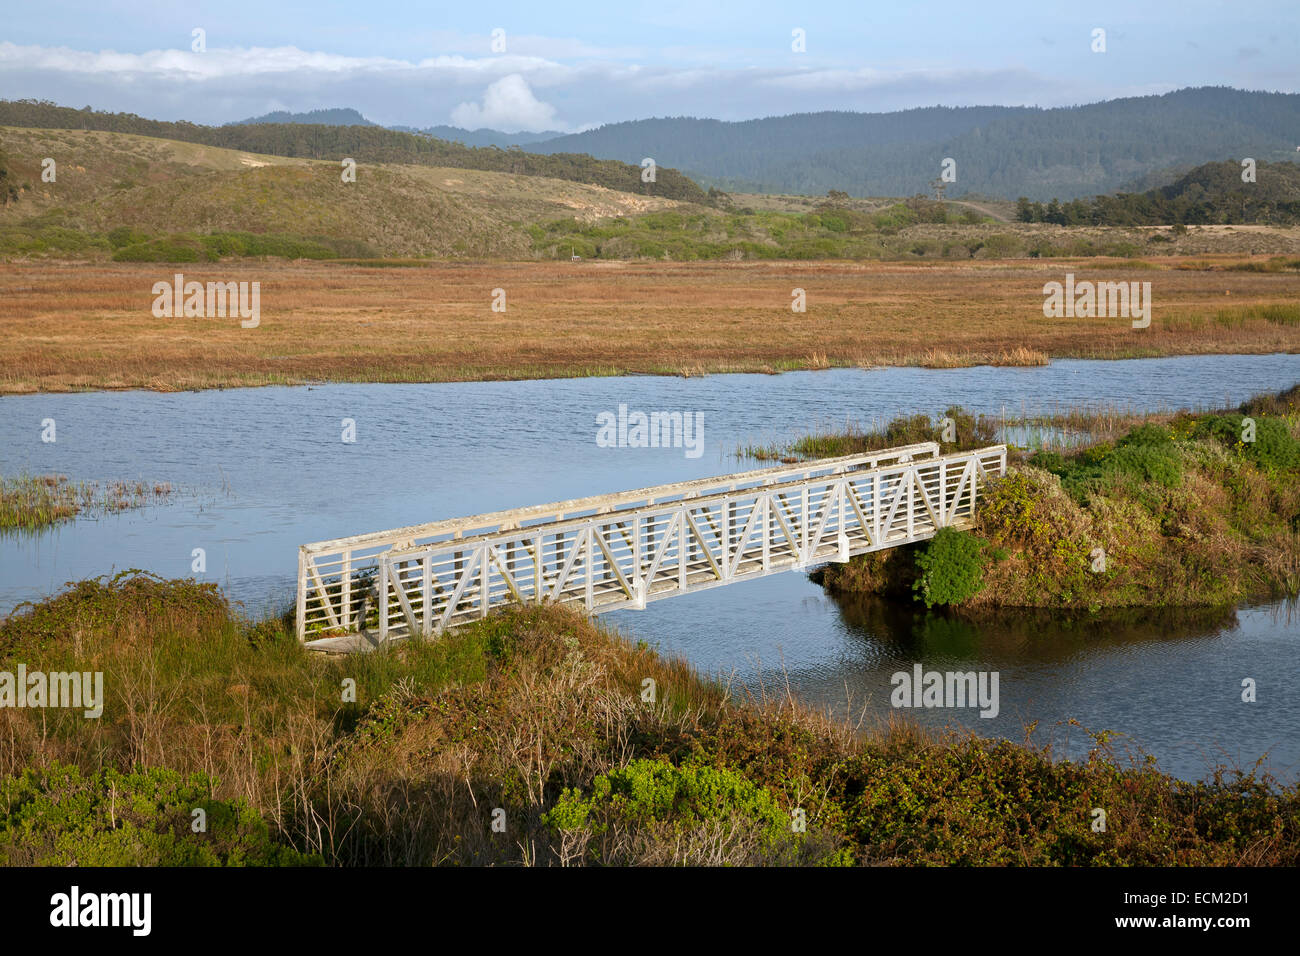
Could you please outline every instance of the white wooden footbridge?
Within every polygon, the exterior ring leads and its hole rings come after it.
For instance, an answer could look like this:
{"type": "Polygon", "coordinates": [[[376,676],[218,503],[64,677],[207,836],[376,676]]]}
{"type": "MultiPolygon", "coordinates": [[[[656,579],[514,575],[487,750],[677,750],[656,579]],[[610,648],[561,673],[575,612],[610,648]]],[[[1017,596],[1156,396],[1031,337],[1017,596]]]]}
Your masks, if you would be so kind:
{"type": "Polygon", "coordinates": [[[495,606],[543,601],[580,605],[593,615],[621,608],[643,608],[651,601],[822,563],[931,538],[939,527],[968,525],[985,480],[1005,474],[1007,455],[1005,444],[941,456],[936,443],[921,444],[455,519],[304,545],[300,548],[296,615],[298,639],[314,649],[337,652],[361,649],[398,638],[429,636],[488,615],[495,606]]]}

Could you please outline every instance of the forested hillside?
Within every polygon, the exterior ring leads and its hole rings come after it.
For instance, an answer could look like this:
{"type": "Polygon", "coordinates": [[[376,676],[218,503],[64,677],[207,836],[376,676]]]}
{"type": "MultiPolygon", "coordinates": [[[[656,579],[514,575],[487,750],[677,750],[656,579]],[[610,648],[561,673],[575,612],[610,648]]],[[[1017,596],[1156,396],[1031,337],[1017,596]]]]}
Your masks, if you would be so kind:
{"type": "Polygon", "coordinates": [[[476,147],[491,147],[508,148],[512,146],[530,146],[563,135],[555,131],[507,133],[492,129],[481,129],[471,130],[445,125],[439,125],[420,129],[398,126],[392,128],[420,134],[455,143],[476,147]]]}
{"type": "Polygon", "coordinates": [[[926,181],[938,174],[938,160],[911,176],[890,159],[920,144],[933,144],[1024,111],[1019,108],[997,107],[955,108],[935,107],[891,113],[875,114],[830,111],[733,122],[682,117],[643,120],[606,125],[587,132],[559,137],[530,147],[537,152],[577,151],[636,163],[646,156],[682,169],[693,169],[703,182],[734,191],[824,194],[832,188],[858,195],[909,195],[926,190],[926,181]]]}
{"type": "Polygon", "coordinates": [[[1153,225],[1248,224],[1253,223],[1300,224],[1300,164],[1257,162],[1252,181],[1243,181],[1243,165],[1233,160],[1197,166],[1170,185],[1140,193],[1122,193],[1060,203],[1054,199],[1046,204],[1021,198],[1017,207],[1017,219],[1022,222],[1044,222],[1062,225],[1153,225]]]}
{"type": "Polygon", "coordinates": [[[372,126],[335,126],[293,123],[234,125],[211,127],[189,123],[148,120],[133,114],[70,109],[46,101],[0,101],[0,125],[41,129],[92,130],[133,134],[269,155],[337,161],[347,156],[361,163],[406,164],[481,170],[565,180],[661,198],[703,202],[708,198],[701,188],[676,170],[660,163],[654,183],[642,183],[640,165],[567,153],[543,155],[515,150],[470,147],[425,136],[372,126]]]}
{"type": "Polygon", "coordinates": [[[1070,199],[1113,191],[1159,171],[1236,157],[1275,161],[1294,156],[1300,141],[1300,95],[1206,87],[1074,107],[1050,109],[991,107],[959,109],[937,107],[886,114],[829,113],[805,114],[732,123],[684,118],[658,119],[614,124],[529,147],[535,152],[572,151],[634,163],[646,156],[680,169],[704,185],[740,191],[822,194],[833,188],[858,196],[902,196],[928,192],[946,157],[956,160],[956,181],[947,186],[948,197],[979,193],[987,196],[1070,199]]]}

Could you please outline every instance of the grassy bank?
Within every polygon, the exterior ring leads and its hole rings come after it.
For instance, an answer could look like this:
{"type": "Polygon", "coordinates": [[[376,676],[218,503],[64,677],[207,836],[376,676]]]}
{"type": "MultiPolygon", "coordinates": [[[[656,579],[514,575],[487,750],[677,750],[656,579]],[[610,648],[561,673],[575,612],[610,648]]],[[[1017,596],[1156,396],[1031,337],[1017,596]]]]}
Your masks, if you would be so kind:
{"type": "Polygon", "coordinates": [[[101,670],[104,674],[103,716],[86,720],[81,711],[0,708],[0,863],[25,864],[586,864],[1294,864],[1300,860],[1300,792],[1255,775],[1227,774],[1196,784],[1175,781],[1150,766],[1120,767],[1100,733],[1088,761],[1055,763],[1048,752],[967,736],[934,739],[899,721],[862,736],[789,700],[741,700],[687,668],[556,607],[508,611],[434,642],[337,660],[307,654],[293,640],[288,621],[239,621],[214,586],[128,573],[109,581],[85,581],[0,623],[0,670],[101,670]],[[1091,829],[1097,807],[1107,811],[1105,832],[1091,829]],[[207,830],[194,830],[201,809],[207,830]]]}
{"type": "MultiPolygon", "coordinates": [[[[868,555],[819,571],[820,583],[838,594],[888,594],[976,611],[997,607],[1107,608],[1182,605],[1228,605],[1300,592],[1300,388],[1252,400],[1236,409],[1139,415],[1081,411],[1027,423],[1070,438],[1067,450],[1022,451],[1012,459],[1007,477],[992,482],[980,500],[975,524],[967,531],[943,530],[931,543],[868,555]]],[[[937,428],[922,415],[879,431],[810,436],[784,450],[791,456],[847,453],[855,449],[937,437],[937,428]]],[[[994,434],[993,423],[950,411],[960,426],[956,447],[985,444],[994,434]]]]}
{"type": "Polygon", "coordinates": [[[28,263],[5,265],[0,300],[0,393],[114,388],[183,389],[314,382],[400,382],[467,381],[645,374],[687,375],[885,366],[1035,365],[1059,357],[1114,358],[1300,351],[1300,272],[1224,269],[1258,260],[1231,258],[1185,270],[1174,260],[1119,259],[918,262],[436,263],[382,269],[366,263],[235,261],[170,265],[143,263],[28,263]],[[1150,328],[1136,329],[1124,318],[1043,317],[1043,286],[1070,273],[1106,281],[1151,280],[1154,303],[1150,328]],[[257,282],[260,290],[260,324],[251,329],[228,317],[159,318],[152,314],[154,283],[172,282],[179,271],[187,282],[257,282]],[[796,288],[805,292],[807,312],[792,312],[796,288]],[[492,311],[495,289],[503,291],[506,311],[492,311]]]}
{"type": "Polygon", "coordinates": [[[66,475],[52,474],[34,476],[25,474],[14,477],[0,476],[0,532],[36,532],[81,515],[93,515],[119,512],[165,498],[171,494],[171,484],[157,483],[151,486],[141,482],[114,481],[101,486],[98,482],[73,482],[66,475]]]}

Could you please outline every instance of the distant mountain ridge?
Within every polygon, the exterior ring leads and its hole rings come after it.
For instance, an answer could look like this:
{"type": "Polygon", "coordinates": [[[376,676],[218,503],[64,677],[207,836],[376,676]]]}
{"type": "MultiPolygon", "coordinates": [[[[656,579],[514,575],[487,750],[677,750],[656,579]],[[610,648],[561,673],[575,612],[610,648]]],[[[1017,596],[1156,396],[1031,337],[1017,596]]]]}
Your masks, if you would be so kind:
{"type": "MultiPolygon", "coordinates": [[[[523,146],[554,139],[563,135],[560,131],[520,132],[508,133],[488,128],[470,130],[443,124],[422,128],[403,125],[391,125],[384,128],[394,131],[427,136],[472,147],[494,147],[504,149],[513,146],[523,146]]],[[[352,108],[324,108],[303,112],[277,111],[224,124],[228,126],[241,126],[271,124],[286,124],[340,126],[380,126],[352,108]]]]}
{"type": "Polygon", "coordinates": [[[305,112],[274,111],[260,116],[232,122],[223,125],[232,126],[263,124],[295,124],[349,126],[374,126],[378,125],[365,118],[357,110],[350,108],[335,108],[331,109],[317,109],[305,112]]]}
{"type": "MultiPolygon", "coordinates": [[[[833,188],[858,196],[903,196],[929,192],[947,157],[956,161],[956,180],[945,187],[949,198],[974,193],[1005,198],[1067,199],[1114,191],[1166,170],[1185,170],[1230,156],[1272,161],[1294,159],[1300,140],[1300,95],[1204,87],[1072,107],[932,107],[892,113],[809,113],[738,122],[677,117],[617,123],[531,145],[533,152],[580,152],[637,164],[644,156],[679,169],[703,185],[735,191],[822,194],[833,188]]],[[[1175,173],[1153,177],[1163,184],[1178,178],[1175,173]]]]}

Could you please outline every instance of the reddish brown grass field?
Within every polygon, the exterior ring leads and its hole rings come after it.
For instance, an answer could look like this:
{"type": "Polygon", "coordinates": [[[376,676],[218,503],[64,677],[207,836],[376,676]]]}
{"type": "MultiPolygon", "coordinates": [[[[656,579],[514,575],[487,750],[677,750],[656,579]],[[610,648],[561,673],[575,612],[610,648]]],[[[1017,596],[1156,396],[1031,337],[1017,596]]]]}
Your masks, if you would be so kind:
{"type": "Polygon", "coordinates": [[[1225,271],[1248,257],[1221,257],[1199,261],[1094,259],[945,262],[722,262],[432,263],[399,268],[336,263],[246,261],[184,265],[31,262],[0,265],[0,393],[106,388],[176,389],[314,381],[418,381],[532,378],[637,373],[695,374],[865,365],[1034,364],[1052,357],[1132,357],[1203,353],[1257,353],[1300,350],[1300,273],[1225,271]],[[1150,281],[1154,306],[1151,328],[1135,331],[1126,319],[1044,319],[1042,285],[1067,273],[1096,281],[1150,281]],[[179,272],[198,282],[244,280],[261,282],[261,326],[243,330],[237,318],[154,318],[151,286],[179,272]],[[791,313],[791,289],[806,289],[807,313],[791,313]],[[495,288],[506,290],[507,312],[490,310],[495,288]]]}

